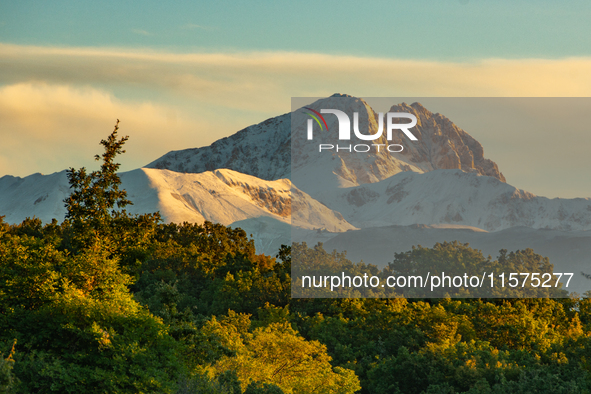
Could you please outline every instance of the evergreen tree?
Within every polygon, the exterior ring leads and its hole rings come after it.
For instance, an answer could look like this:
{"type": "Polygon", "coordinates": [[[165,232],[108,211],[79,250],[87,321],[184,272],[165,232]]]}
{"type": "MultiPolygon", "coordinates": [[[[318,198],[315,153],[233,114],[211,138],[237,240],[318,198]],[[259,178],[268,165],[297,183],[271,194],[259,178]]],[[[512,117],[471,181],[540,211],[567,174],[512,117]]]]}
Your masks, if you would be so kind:
{"type": "MultiPolygon", "coordinates": [[[[69,197],[64,200],[67,210],[66,219],[78,224],[87,223],[97,230],[112,218],[121,215],[125,215],[125,211],[114,210],[115,206],[120,209],[133,204],[127,197],[127,192],[123,189],[119,189],[121,182],[117,174],[120,164],[114,162],[115,156],[126,152],[122,148],[129,137],[127,136],[117,139],[117,134],[119,127],[118,118],[114,130],[106,140],[101,140],[100,144],[104,146],[105,151],[102,156],[102,162],[100,169],[87,174],[85,167],[78,170],[71,168],[67,171],[70,187],[73,191],[69,197]]],[[[95,160],[99,161],[101,156],[96,155],[95,160]]]]}

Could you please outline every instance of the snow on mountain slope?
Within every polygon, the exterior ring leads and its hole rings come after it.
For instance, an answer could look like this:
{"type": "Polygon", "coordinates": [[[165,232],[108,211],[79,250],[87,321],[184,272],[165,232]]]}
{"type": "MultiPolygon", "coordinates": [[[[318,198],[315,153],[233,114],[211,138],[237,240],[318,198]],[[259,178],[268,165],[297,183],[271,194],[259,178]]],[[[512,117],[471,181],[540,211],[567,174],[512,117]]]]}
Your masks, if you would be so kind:
{"type": "MultiPolygon", "coordinates": [[[[126,209],[131,213],[143,213],[159,211],[166,222],[190,222],[201,223],[206,220],[227,225],[240,221],[261,218],[272,218],[274,223],[292,224],[307,229],[326,229],[337,232],[354,229],[338,212],[334,212],[291,185],[289,180],[266,181],[252,176],[225,169],[205,172],[200,174],[185,174],[164,170],[142,168],[120,174],[123,188],[128,191],[128,198],[135,204],[126,209]]],[[[35,174],[25,178],[9,177],[0,178],[0,215],[6,215],[5,222],[16,223],[27,217],[35,216],[48,223],[53,218],[63,220],[66,212],[63,201],[70,192],[66,171],[46,176],[35,174]]]]}
{"type": "Polygon", "coordinates": [[[481,176],[476,173],[467,173],[460,170],[436,170],[421,174],[410,172],[400,173],[380,182],[339,190],[329,190],[314,196],[320,201],[342,214],[348,222],[360,228],[396,225],[427,224],[452,224],[475,227],[489,231],[497,231],[517,226],[526,226],[532,228],[546,228],[560,230],[591,230],[591,199],[551,199],[536,196],[488,176],[481,176]]]}
{"type": "Polygon", "coordinates": [[[45,222],[51,222],[52,218],[57,218],[61,221],[64,217],[66,211],[64,207],[63,199],[69,194],[69,185],[65,170],[48,175],[44,175],[37,173],[23,178],[11,176],[4,176],[0,178],[0,216],[5,216],[4,221],[8,223],[15,223],[20,222],[27,217],[37,217],[41,219],[45,222]]]}
{"type": "MultiPolygon", "coordinates": [[[[167,170],[147,169],[139,169],[122,175],[122,186],[126,189],[129,182],[127,178],[136,171],[144,172],[149,181],[149,189],[157,195],[158,204],[157,208],[168,222],[178,222],[187,221],[200,223],[206,220],[227,225],[240,221],[254,218],[267,217],[285,223],[308,229],[323,228],[338,232],[355,228],[344,220],[340,214],[329,209],[297,189],[291,190],[291,182],[286,179],[267,181],[226,169],[205,172],[200,174],[183,174],[167,170]]],[[[133,202],[133,196],[130,192],[130,197],[133,202]]]]}

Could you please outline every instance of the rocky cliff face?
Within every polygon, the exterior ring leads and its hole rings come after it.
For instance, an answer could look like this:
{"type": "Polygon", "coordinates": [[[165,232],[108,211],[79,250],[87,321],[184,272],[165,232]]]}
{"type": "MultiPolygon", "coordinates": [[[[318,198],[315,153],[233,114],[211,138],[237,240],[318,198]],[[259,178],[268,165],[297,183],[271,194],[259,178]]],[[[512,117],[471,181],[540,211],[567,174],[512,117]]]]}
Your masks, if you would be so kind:
{"type": "Polygon", "coordinates": [[[414,114],[417,118],[417,125],[413,130],[419,140],[412,144],[407,144],[407,148],[401,154],[425,172],[437,169],[460,169],[466,172],[475,172],[481,175],[491,176],[505,183],[505,178],[498,168],[497,164],[491,160],[484,158],[484,149],[480,143],[446,117],[438,113],[434,114],[419,103],[414,103],[410,105],[404,103],[392,106],[389,112],[406,112],[414,114]]]}

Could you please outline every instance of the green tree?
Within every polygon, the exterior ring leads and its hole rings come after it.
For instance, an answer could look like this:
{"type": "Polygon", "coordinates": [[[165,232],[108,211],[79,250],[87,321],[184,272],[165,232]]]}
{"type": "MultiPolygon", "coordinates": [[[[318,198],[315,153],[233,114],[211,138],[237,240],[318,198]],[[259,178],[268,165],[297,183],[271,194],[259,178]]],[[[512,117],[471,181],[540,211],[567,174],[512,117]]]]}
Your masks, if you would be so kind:
{"type": "Polygon", "coordinates": [[[1,353],[0,356],[0,393],[12,393],[14,388],[14,375],[12,371],[14,365],[14,361],[13,357],[15,349],[16,339],[13,343],[11,350],[5,359],[1,353]]]}
{"type": "Polygon", "coordinates": [[[0,344],[18,339],[13,365],[10,357],[2,363],[3,378],[12,374],[18,379],[17,392],[109,393],[174,392],[183,367],[178,356],[178,344],[168,333],[169,328],[136,301],[128,290],[133,278],[121,271],[121,259],[136,255],[138,245],[150,246],[149,233],[155,231],[157,215],[131,217],[119,209],[129,204],[124,190],[119,189],[120,180],[116,173],[118,166],[113,160],[116,155],[123,152],[121,148],[127,137],[117,140],[117,125],[109,138],[101,142],[105,149],[101,169],[88,175],[84,169],[69,172],[73,194],[65,201],[69,211],[66,221],[59,226],[55,221],[43,227],[38,219],[27,219],[21,225],[7,226],[0,220],[0,344]]]}
{"type": "Polygon", "coordinates": [[[302,337],[287,323],[272,323],[265,327],[260,327],[250,330],[251,323],[248,315],[235,314],[230,312],[229,316],[220,320],[212,319],[203,329],[218,336],[236,355],[223,357],[213,364],[213,369],[218,373],[229,370],[235,370],[245,390],[249,384],[258,382],[277,386],[286,393],[313,393],[340,394],[353,393],[360,389],[359,381],[353,371],[339,367],[334,367],[330,364],[331,358],[326,351],[326,347],[317,341],[307,341],[302,337]]]}
{"type": "Polygon", "coordinates": [[[150,254],[150,246],[153,242],[160,219],[160,213],[129,215],[124,208],[133,204],[127,197],[127,192],[120,188],[121,181],[117,173],[120,166],[115,160],[116,156],[125,152],[123,147],[129,136],[118,138],[119,120],[117,120],[113,132],[99,143],[104,147],[104,154],[95,156],[96,161],[101,161],[100,169],[89,173],[84,166],[78,170],[70,168],[67,174],[72,192],[64,201],[67,211],[65,220],[62,226],[63,238],[61,248],[66,249],[73,253],[78,253],[86,248],[90,248],[100,240],[102,245],[110,254],[119,258],[123,271],[133,275],[141,263],[147,259],[150,254]]]}
{"type": "MultiPolygon", "coordinates": [[[[129,137],[127,136],[117,139],[117,135],[119,127],[119,120],[117,120],[114,130],[106,140],[101,140],[100,144],[104,146],[105,151],[102,155],[102,162],[100,169],[89,174],[84,167],[78,170],[70,168],[67,173],[72,193],[64,200],[67,210],[66,219],[72,221],[76,224],[86,224],[95,230],[99,230],[114,217],[125,213],[114,209],[122,209],[133,203],[127,199],[127,192],[119,188],[121,181],[117,174],[120,164],[113,162],[116,156],[125,152],[122,148],[129,137]]],[[[101,161],[101,156],[96,155],[94,160],[101,161]]]]}

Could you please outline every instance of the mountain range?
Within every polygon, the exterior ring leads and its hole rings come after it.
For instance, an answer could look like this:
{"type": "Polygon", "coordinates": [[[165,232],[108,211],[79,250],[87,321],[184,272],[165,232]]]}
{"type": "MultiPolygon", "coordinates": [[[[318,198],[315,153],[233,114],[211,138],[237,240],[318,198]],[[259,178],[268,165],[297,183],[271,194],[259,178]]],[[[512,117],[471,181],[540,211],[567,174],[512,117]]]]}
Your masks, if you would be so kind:
{"type": "MultiPolygon", "coordinates": [[[[484,157],[484,149],[480,143],[442,114],[431,112],[419,103],[393,103],[388,112],[404,112],[414,114],[418,124],[412,129],[418,141],[409,141],[403,133],[395,134],[390,141],[383,135],[372,144],[399,144],[405,148],[401,153],[391,153],[384,149],[360,154],[344,150],[310,154],[310,141],[296,137],[305,132],[301,108],[248,127],[209,146],[170,152],[141,168],[120,174],[122,183],[134,205],[128,208],[130,213],[160,212],[166,222],[202,222],[206,220],[242,228],[252,235],[259,253],[275,254],[279,246],[293,241],[324,242],[327,249],[350,250],[353,238],[363,247],[349,253],[350,257],[384,266],[396,252],[408,250],[413,245],[431,246],[435,242],[454,239],[470,243],[493,255],[500,249],[522,249],[534,246],[550,257],[558,268],[571,272],[590,271],[587,258],[591,253],[591,199],[551,199],[537,196],[508,184],[496,163],[484,157]]],[[[63,201],[69,192],[66,170],[49,175],[34,174],[24,178],[4,176],[0,179],[0,213],[8,223],[17,223],[28,217],[36,216],[47,222],[54,218],[62,220],[65,213],[63,201]]],[[[362,134],[378,134],[381,114],[377,113],[361,98],[336,94],[330,97],[307,103],[306,107],[319,112],[323,107],[358,113],[362,134]]],[[[570,289],[582,292],[591,287],[578,278],[570,289]]],[[[331,137],[329,133],[316,133],[314,143],[328,143],[331,137]]],[[[337,128],[335,116],[325,116],[327,131],[337,128]]]]}

